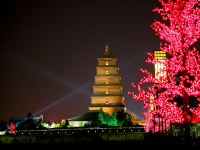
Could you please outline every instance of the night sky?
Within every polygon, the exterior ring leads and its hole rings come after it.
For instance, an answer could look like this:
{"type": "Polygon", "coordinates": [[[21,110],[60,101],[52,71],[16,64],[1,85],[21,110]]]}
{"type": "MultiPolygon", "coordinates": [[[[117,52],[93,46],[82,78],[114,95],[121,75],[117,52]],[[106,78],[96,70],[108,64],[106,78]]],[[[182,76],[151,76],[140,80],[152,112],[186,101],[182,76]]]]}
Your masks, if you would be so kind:
{"type": "Polygon", "coordinates": [[[0,120],[8,120],[10,116],[22,117],[27,115],[28,111],[38,115],[43,114],[46,120],[53,121],[58,121],[63,118],[69,118],[86,111],[90,103],[90,97],[92,93],[92,86],[96,72],[97,57],[102,55],[106,44],[109,44],[112,52],[119,60],[120,73],[122,77],[123,92],[125,99],[125,104],[128,110],[135,113],[139,118],[143,118],[143,108],[141,103],[132,99],[127,93],[131,88],[131,82],[138,82],[141,77],[140,70],[141,67],[146,67],[145,60],[147,51],[152,51],[159,48],[159,40],[154,34],[150,27],[156,16],[152,11],[154,7],[158,6],[157,0],[78,0],[24,0],[16,1],[2,0],[0,3],[0,11],[1,15],[0,24],[1,75],[0,90],[0,120]]]}

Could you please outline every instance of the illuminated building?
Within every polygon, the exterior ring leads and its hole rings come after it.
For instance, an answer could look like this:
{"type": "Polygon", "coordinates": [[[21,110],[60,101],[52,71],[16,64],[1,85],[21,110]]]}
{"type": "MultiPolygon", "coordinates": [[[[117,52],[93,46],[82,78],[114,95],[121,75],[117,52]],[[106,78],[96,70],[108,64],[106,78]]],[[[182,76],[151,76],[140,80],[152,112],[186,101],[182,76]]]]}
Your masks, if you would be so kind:
{"type": "MultiPolygon", "coordinates": [[[[155,64],[154,62],[155,71],[155,75],[154,73],[156,81],[155,84],[161,83],[165,82],[167,78],[166,63],[166,53],[163,51],[154,51],[154,58],[155,64]]],[[[159,128],[160,125],[159,125],[161,121],[160,122],[160,118],[156,118],[154,117],[156,116],[151,113],[156,110],[156,106],[154,105],[154,101],[155,97],[156,96],[152,95],[150,97],[150,106],[148,111],[149,111],[147,124],[149,127],[149,128],[153,126],[154,128],[154,130],[160,130],[155,128],[159,128]],[[159,123],[157,126],[158,121],[159,123]],[[153,122],[150,121],[153,120],[153,122]]]]}
{"type": "Polygon", "coordinates": [[[154,63],[155,69],[155,78],[157,81],[156,80],[157,84],[159,82],[164,82],[167,77],[166,66],[166,53],[163,51],[154,51],[154,57],[155,65],[154,63]]]}
{"type": "MultiPolygon", "coordinates": [[[[155,84],[160,83],[161,83],[165,82],[167,77],[166,66],[166,53],[163,51],[154,51],[154,57],[155,65],[154,63],[155,71],[155,77],[156,81],[155,84]]],[[[155,110],[155,106],[153,104],[154,96],[152,96],[154,95],[150,96],[150,104],[151,102],[150,109],[151,111],[155,110]]]]}
{"type": "Polygon", "coordinates": [[[121,77],[119,73],[118,60],[117,58],[113,57],[108,46],[107,45],[103,56],[98,58],[98,64],[96,68],[97,72],[96,76],[95,77],[95,83],[93,87],[93,94],[91,97],[91,105],[88,110],[94,111],[98,110],[103,111],[109,114],[120,111],[125,111],[124,100],[124,98],[122,94],[121,77]]]}

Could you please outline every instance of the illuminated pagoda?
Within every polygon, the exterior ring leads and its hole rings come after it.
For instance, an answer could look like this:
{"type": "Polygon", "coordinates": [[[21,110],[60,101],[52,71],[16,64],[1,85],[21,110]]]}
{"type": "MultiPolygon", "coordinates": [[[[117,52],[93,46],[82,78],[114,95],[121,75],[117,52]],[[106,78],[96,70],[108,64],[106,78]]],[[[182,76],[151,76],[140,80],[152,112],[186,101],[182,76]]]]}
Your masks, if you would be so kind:
{"type": "Polygon", "coordinates": [[[93,88],[93,93],[91,97],[91,103],[86,112],[75,117],[68,119],[70,126],[76,127],[80,125],[80,124],[83,125],[90,124],[93,119],[98,117],[98,113],[102,111],[111,115],[115,112],[119,112],[120,111],[125,113],[126,109],[124,105],[124,98],[122,94],[121,77],[119,73],[118,60],[117,58],[113,57],[108,46],[106,46],[105,51],[103,56],[98,58],[98,64],[96,68],[97,72],[95,78],[95,82],[93,88]]]}
{"type": "Polygon", "coordinates": [[[95,77],[95,83],[93,87],[93,94],[91,97],[91,105],[88,109],[92,111],[100,110],[109,114],[112,115],[112,113],[121,111],[125,111],[124,100],[124,98],[122,94],[121,77],[119,73],[118,60],[117,58],[113,57],[108,46],[106,46],[105,51],[103,56],[98,58],[98,64],[96,68],[97,72],[96,76],[95,77]]]}

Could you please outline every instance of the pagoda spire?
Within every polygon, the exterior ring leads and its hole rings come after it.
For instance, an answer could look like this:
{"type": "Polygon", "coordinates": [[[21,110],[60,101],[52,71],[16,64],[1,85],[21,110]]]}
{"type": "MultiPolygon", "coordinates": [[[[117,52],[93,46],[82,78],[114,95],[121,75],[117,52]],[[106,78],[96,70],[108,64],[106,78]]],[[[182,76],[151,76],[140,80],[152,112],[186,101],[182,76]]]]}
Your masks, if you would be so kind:
{"type": "Polygon", "coordinates": [[[104,54],[106,55],[110,55],[110,48],[108,44],[107,43],[104,54]]]}

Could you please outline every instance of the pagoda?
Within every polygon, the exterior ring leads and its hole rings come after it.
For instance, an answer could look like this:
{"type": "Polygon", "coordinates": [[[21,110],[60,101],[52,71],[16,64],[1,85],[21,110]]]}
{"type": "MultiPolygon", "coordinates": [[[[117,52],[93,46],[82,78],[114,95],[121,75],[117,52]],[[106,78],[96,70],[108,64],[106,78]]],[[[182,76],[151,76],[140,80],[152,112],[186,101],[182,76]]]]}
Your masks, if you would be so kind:
{"type": "Polygon", "coordinates": [[[102,111],[107,113],[111,115],[112,113],[120,111],[124,111],[124,113],[126,109],[124,105],[124,98],[122,94],[121,77],[119,73],[118,60],[117,58],[113,57],[108,46],[106,46],[105,51],[103,56],[98,58],[98,64],[96,68],[97,73],[96,73],[94,86],[93,87],[93,93],[91,97],[91,105],[89,106],[89,110],[92,111],[102,111]]]}

